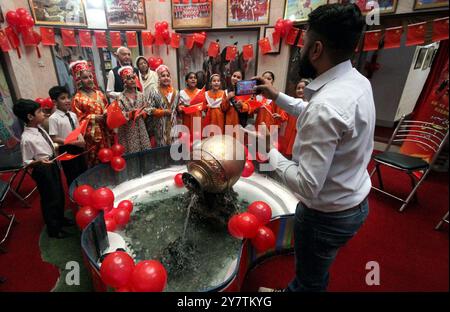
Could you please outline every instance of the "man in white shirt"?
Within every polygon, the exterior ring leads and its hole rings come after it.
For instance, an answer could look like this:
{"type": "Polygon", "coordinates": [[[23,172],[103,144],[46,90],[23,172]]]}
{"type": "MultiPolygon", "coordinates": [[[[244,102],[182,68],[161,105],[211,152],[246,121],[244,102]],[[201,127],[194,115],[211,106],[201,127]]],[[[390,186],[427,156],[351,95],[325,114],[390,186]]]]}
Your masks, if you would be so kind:
{"type": "Polygon", "coordinates": [[[295,239],[296,277],[288,286],[287,291],[326,291],[329,275],[328,271],[336,256],[339,248],[354,236],[368,215],[368,204],[367,197],[371,188],[370,178],[366,169],[372,153],[375,122],[375,109],[371,85],[368,80],[352,67],[350,60],[361,35],[364,21],[357,5],[330,4],[319,7],[309,15],[308,25],[304,40],[304,47],[301,51],[300,76],[315,78],[305,89],[305,99],[309,104],[279,92],[268,83],[255,87],[268,98],[275,100],[278,106],[290,114],[297,116],[297,134],[293,148],[292,161],[285,158],[274,148],[268,147],[270,163],[287,186],[301,198],[296,211],[295,239]]]}
{"type": "MultiPolygon", "coordinates": [[[[115,54],[117,59],[118,65],[109,71],[108,75],[107,88],[106,93],[108,97],[113,100],[117,98],[124,89],[123,83],[118,73],[119,69],[124,66],[132,66],[131,56],[131,52],[129,48],[121,46],[117,50],[115,54]]],[[[138,69],[134,68],[135,74],[137,75],[139,74],[138,69]]]]}

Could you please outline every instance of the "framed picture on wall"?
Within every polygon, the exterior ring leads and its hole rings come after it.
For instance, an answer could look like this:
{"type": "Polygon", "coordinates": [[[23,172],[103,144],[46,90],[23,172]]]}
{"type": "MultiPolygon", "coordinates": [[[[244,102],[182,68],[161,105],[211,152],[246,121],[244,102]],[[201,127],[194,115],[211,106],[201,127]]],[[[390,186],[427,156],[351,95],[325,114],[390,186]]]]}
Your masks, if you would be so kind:
{"type": "Polygon", "coordinates": [[[308,20],[308,14],[311,13],[315,9],[320,6],[328,3],[328,0],[313,0],[309,1],[303,0],[286,0],[285,5],[284,18],[289,19],[295,22],[302,22],[308,20]]]}
{"type": "Polygon", "coordinates": [[[427,9],[431,8],[448,7],[449,5],[449,1],[447,0],[415,0],[414,6],[414,10],[427,9]]]}
{"type": "Polygon", "coordinates": [[[113,29],[113,28],[120,29],[126,28],[137,29],[145,29],[146,27],[145,0],[130,0],[126,1],[110,0],[105,0],[105,11],[107,22],[107,27],[113,29]]]}
{"type": "Polygon", "coordinates": [[[382,15],[384,14],[395,13],[397,8],[398,0],[339,0],[339,3],[347,4],[349,3],[356,4],[360,9],[363,14],[366,14],[371,11],[374,7],[374,2],[378,4],[380,10],[380,14],[382,15]]]}
{"type": "Polygon", "coordinates": [[[427,54],[428,48],[420,48],[419,52],[417,54],[416,61],[414,67],[414,69],[418,69],[422,68],[426,54],[427,54]]]}
{"type": "Polygon", "coordinates": [[[269,24],[270,10],[270,0],[227,0],[227,26],[259,25],[265,25],[269,24]]]}
{"type": "Polygon", "coordinates": [[[270,43],[272,47],[272,50],[266,54],[279,54],[281,49],[281,41],[283,40],[280,40],[279,44],[275,46],[273,43],[273,35],[272,35],[275,31],[275,27],[265,27],[264,30],[264,37],[270,38],[269,39],[270,43]]]}
{"type": "Polygon", "coordinates": [[[185,1],[176,0],[172,0],[172,28],[175,29],[203,28],[212,28],[212,0],[199,0],[195,3],[192,1],[188,1],[188,3],[184,3],[185,1]]]}
{"type": "Polygon", "coordinates": [[[74,0],[70,1],[64,0],[55,0],[51,1],[41,0],[28,0],[29,6],[36,25],[54,25],[87,27],[86,15],[83,0],[74,0]]]}

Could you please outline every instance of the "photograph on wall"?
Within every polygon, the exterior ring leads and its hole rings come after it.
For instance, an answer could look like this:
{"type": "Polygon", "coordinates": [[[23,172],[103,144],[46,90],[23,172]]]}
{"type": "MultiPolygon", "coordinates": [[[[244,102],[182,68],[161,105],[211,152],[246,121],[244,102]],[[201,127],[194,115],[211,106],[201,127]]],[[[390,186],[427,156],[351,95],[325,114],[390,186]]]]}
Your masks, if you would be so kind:
{"type": "Polygon", "coordinates": [[[281,49],[281,41],[283,40],[280,40],[279,44],[275,45],[274,46],[273,39],[273,34],[275,31],[275,27],[265,27],[264,32],[264,38],[268,38],[270,42],[272,49],[271,51],[266,54],[279,54],[281,49]]]}
{"type": "Polygon", "coordinates": [[[414,69],[418,69],[422,68],[423,63],[428,50],[428,48],[420,48],[419,52],[417,54],[416,63],[415,61],[414,69]]]}
{"type": "Polygon", "coordinates": [[[84,5],[82,0],[54,0],[50,1],[46,0],[28,0],[31,12],[36,25],[50,25],[73,26],[81,26],[86,27],[87,25],[84,5]]]}
{"type": "Polygon", "coordinates": [[[186,1],[172,0],[172,29],[195,28],[212,28],[212,1],[210,0],[186,1]]]}
{"type": "Polygon", "coordinates": [[[340,0],[340,3],[346,4],[350,3],[355,4],[359,7],[363,14],[366,14],[371,11],[374,7],[374,3],[377,3],[380,10],[380,14],[382,15],[384,14],[395,13],[396,11],[398,0],[340,0]]]}
{"type": "MultiPolygon", "coordinates": [[[[185,45],[181,45],[177,50],[178,84],[180,88],[185,88],[185,83],[184,78],[187,73],[192,72],[203,72],[207,80],[214,74],[220,74],[223,79],[223,89],[231,84],[231,76],[234,71],[238,69],[242,70],[246,79],[249,79],[257,74],[257,61],[255,56],[249,60],[244,60],[242,51],[244,45],[252,44],[254,49],[254,56],[258,55],[257,40],[259,36],[259,30],[243,30],[231,32],[227,31],[207,32],[207,39],[202,48],[195,46],[190,50],[185,45]],[[226,54],[227,46],[236,45],[239,52],[234,60],[226,61],[226,54]],[[218,42],[220,48],[220,52],[217,57],[213,58],[208,56],[208,49],[211,42],[218,42]]],[[[183,37],[187,36],[182,34],[183,37]]]]}
{"type": "Polygon", "coordinates": [[[448,7],[449,5],[449,1],[447,0],[415,0],[414,7],[415,10],[426,9],[433,8],[448,7]]]}
{"type": "Polygon", "coordinates": [[[105,10],[108,28],[117,28],[121,29],[125,28],[138,29],[145,29],[146,27],[145,4],[145,0],[105,0],[105,10]]]}
{"type": "Polygon", "coordinates": [[[308,20],[308,15],[315,9],[320,6],[328,3],[328,0],[286,0],[285,7],[284,18],[292,20],[296,22],[300,22],[308,20]]]}
{"type": "Polygon", "coordinates": [[[265,25],[269,24],[270,10],[270,0],[227,0],[227,25],[230,26],[255,25],[265,25]]]}

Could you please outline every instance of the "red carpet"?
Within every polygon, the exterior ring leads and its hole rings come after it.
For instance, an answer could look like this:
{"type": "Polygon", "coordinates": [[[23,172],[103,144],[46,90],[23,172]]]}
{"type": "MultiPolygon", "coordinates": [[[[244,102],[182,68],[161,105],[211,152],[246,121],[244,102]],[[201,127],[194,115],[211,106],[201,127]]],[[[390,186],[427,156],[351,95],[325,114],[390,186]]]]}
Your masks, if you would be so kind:
{"type": "MultiPolygon", "coordinates": [[[[357,235],[340,251],[331,271],[329,291],[449,291],[449,257],[448,228],[445,224],[442,231],[435,231],[434,227],[448,209],[448,178],[446,173],[432,173],[422,186],[418,193],[419,201],[411,203],[402,214],[398,212],[400,203],[374,191],[369,195],[370,211],[368,219],[357,235]],[[380,268],[380,286],[367,286],[365,282],[366,263],[370,261],[378,261],[380,268]]],[[[33,204],[31,209],[24,208],[10,195],[6,207],[14,210],[20,223],[14,227],[9,241],[6,245],[8,253],[0,255],[0,275],[7,278],[6,283],[0,285],[0,291],[48,291],[52,289],[59,275],[58,270],[53,266],[42,262],[38,243],[43,224],[39,206],[39,198],[36,193],[29,201],[33,204]]],[[[294,274],[294,262],[292,256],[280,256],[263,263],[250,272],[243,288],[244,291],[255,291],[261,286],[281,288],[286,286],[294,274]]],[[[409,191],[410,182],[408,177],[397,174],[388,169],[384,171],[388,187],[403,195],[409,191]]],[[[26,180],[24,191],[31,188],[32,184],[26,180]]],[[[0,234],[4,229],[4,221],[0,219],[0,234]]]]}

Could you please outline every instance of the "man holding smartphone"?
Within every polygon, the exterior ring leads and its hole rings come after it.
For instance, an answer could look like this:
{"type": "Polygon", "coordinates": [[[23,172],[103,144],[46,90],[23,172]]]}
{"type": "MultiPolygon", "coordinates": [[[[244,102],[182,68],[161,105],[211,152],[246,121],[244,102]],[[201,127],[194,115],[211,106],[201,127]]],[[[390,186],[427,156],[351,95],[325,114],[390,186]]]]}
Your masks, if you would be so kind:
{"type": "Polygon", "coordinates": [[[261,85],[254,87],[268,98],[276,101],[279,106],[290,114],[298,117],[297,126],[297,134],[293,148],[292,161],[285,158],[273,147],[268,147],[270,163],[287,186],[301,198],[296,210],[295,219],[295,241],[296,277],[288,286],[287,291],[325,291],[328,285],[329,275],[328,271],[334,260],[340,247],[344,245],[356,234],[368,215],[368,202],[367,197],[371,188],[371,183],[367,168],[372,153],[375,122],[375,112],[374,101],[370,82],[353,67],[350,60],[362,33],[364,20],[357,5],[330,4],[321,6],[309,14],[309,18],[300,60],[300,76],[315,78],[304,91],[308,106],[303,100],[290,97],[278,91],[271,85],[258,78],[261,85]]]}

